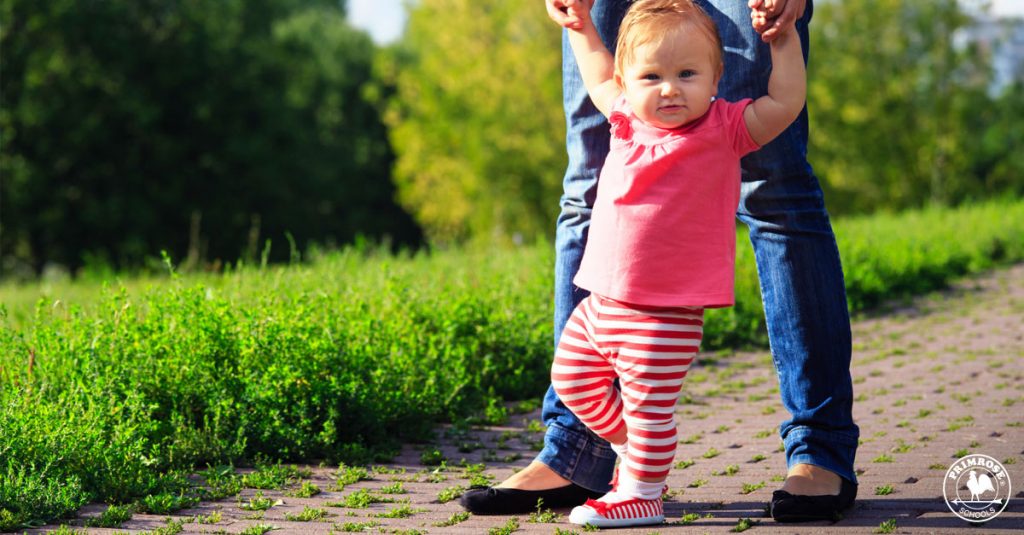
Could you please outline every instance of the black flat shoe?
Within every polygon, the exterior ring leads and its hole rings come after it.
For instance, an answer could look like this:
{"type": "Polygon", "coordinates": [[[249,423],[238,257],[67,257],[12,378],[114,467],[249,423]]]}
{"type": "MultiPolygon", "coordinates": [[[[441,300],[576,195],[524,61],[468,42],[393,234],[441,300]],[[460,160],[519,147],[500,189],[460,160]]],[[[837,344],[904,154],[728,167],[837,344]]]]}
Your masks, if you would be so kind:
{"type": "Polygon", "coordinates": [[[780,522],[836,521],[842,518],[841,513],[853,505],[857,491],[858,486],[842,478],[840,491],[838,495],[807,496],[801,495],[795,495],[783,490],[774,491],[770,505],[770,514],[775,521],[780,522]]]}
{"type": "Polygon", "coordinates": [[[468,511],[475,514],[487,515],[525,514],[537,511],[537,500],[543,500],[543,508],[561,508],[582,505],[587,499],[600,497],[603,493],[591,491],[572,483],[566,486],[551,489],[539,490],[525,490],[479,486],[472,487],[460,498],[460,504],[468,511]]]}

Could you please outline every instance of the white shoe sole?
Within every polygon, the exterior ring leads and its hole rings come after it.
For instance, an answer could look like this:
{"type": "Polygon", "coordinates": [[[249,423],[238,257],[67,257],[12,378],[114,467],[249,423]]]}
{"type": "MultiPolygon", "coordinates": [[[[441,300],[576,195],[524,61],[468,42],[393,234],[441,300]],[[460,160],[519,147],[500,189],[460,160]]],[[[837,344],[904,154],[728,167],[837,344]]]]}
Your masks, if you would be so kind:
{"type": "Polygon", "coordinates": [[[571,512],[569,518],[570,523],[578,525],[592,525],[599,528],[627,527],[660,524],[664,522],[664,515],[635,518],[609,519],[598,514],[593,509],[583,506],[577,506],[571,512]]]}

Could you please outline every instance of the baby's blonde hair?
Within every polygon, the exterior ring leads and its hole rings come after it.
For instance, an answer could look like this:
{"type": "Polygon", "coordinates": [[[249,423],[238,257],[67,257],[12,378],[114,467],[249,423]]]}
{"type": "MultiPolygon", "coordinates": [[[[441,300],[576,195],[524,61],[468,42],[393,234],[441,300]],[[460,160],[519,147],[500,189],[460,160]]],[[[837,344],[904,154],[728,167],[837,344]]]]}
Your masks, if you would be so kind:
{"type": "Polygon", "coordinates": [[[624,17],[620,27],[616,44],[615,63],[615,71],[621,75],[626,64],[635,60],[635,50],[641,46],[661,38],[673,31],[677,31],[687,26],[704,34],[713,44],[713,56],[712,61],[719,73],[723,66],[722,44],[716,25],[707,13],[691,0],[636,0],[630,7],[624,17]]]}

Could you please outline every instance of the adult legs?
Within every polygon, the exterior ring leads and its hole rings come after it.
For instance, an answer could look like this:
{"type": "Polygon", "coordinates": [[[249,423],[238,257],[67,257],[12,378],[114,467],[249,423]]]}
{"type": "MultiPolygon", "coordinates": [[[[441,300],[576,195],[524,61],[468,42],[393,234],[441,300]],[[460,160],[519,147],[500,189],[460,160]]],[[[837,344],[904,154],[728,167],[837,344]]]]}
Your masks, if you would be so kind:
{"type": "MultiPolygon", "coordinates": [[[[743,160],[743,181],[738,216],[749,228],[756,259],[773,358],[780,383],[781,400],[792,417],[779,427],[785,446],[790,475],[783,488],[797,494],[836,494],[839,490],[839,477],[856,484],[853,466],[859,431],[852,418],[852,384],[849,371],[851,350],[849,322],[841,264],[819,183],[806,159],[808,129],[806,108],[797,120],[775,140],[743,160]]],[[[766,91],[771,52],[752,29],[744,2],[709,0],[700,2],[716,21],[722,34],[726,63],[719,96],[731,100],[762,95],[766,91]]],[[[806,57],[809,45],[807,27],[813,10],[809,1],[807,11],[797,25],[806,57]]]]}
{"type": "MultiPolygon", "coordinates": [[[[572,284],[582,258],[589,228],[591,210],[595,200],[598,176],[609,149],[610,138],[608,122],[590,101],[565,34],[563,32],[563,101],[567,127],[568,166],[563,181],[563,195],[560,200],[561,211],[557,220],[555,246],[556,250],[554,300],[554,336],[553,345],[556,349],[562,331],[572,312],[588,293],[572,284]]],[[[544,447],[532,463],[497,486],[496,489],[535,491],[555,489],[590,490],[594,497],[609,491],[616,455],[606,441],[592,433],[559,399],[553,388],[549,388],[543,400],[542,418],[547,427],[544,447]]],[[[591,16],[606,45],[613,51],[618,27],[629,4],[628,0],[597,0],[591,10],[591,16]]],[[[474,512],[487,510],[491,502],[508,498],[490,490],[473,495],[469,492],[462,505],[474,512]]],[[[534,499],[521,513],[533,511],[536,503],[534,499]]],[[[580,494],[577,504],[584,502],[587,496],[580,494]]]]}

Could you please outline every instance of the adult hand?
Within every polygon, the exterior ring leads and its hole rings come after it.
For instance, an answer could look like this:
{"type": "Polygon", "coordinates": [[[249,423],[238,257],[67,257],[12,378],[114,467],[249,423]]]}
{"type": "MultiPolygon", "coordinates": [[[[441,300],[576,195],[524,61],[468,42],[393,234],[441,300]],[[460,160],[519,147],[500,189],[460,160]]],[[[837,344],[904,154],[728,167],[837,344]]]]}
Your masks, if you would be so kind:
{"type": "Polygon", "coordinates": [[[565,28],[577,30],[581,30],[585,22],[589,17],[589,0],[545,0],[548,15],[555,22],[565,28]]]}
{"type": "Polygon", "coordinates": [[[806,0],[748,0],[748,6],[752,10],[751,15],[753,27],[760,34],[763,42],[770,42],[774,40],[786,30],[794,25],[796,20],[803,16],[806,6],[806,0]]]}

